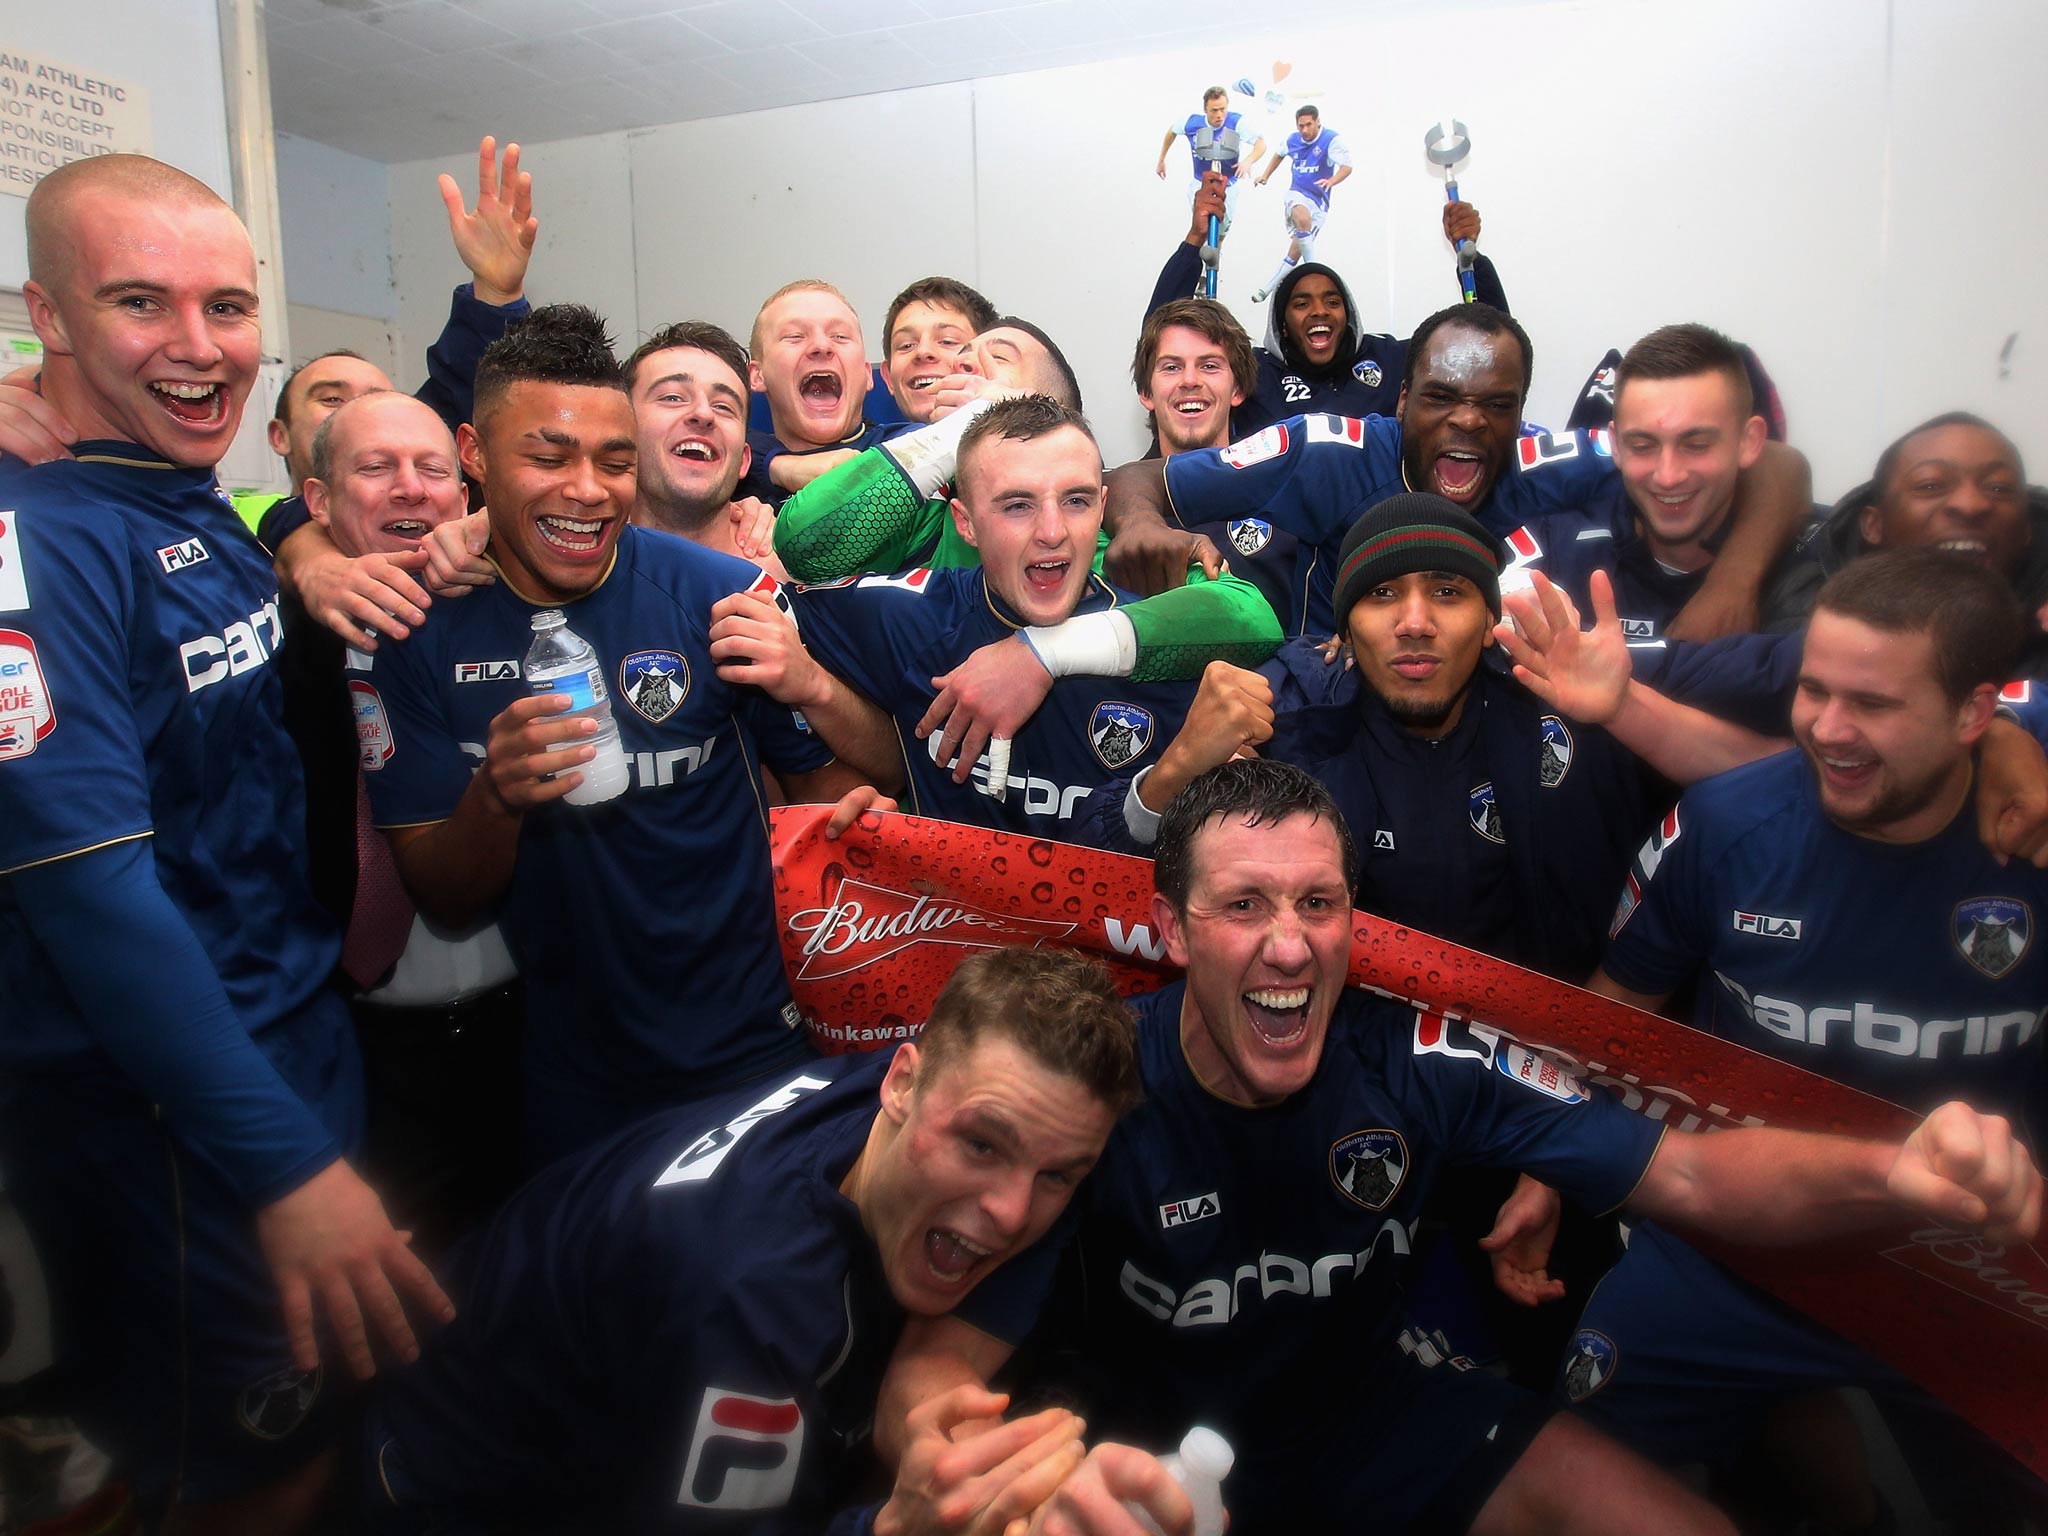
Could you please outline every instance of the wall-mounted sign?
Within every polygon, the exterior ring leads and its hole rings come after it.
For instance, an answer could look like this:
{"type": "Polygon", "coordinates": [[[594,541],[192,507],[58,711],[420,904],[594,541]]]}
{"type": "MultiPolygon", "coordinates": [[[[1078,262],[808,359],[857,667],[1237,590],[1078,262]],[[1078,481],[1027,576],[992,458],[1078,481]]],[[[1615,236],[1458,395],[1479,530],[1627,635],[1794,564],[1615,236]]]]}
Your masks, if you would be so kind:
{"type": "Polygon", "coordinates": [[[153,146],[148,94],[143,88],[0,44],[0,192],[24,198],[47,173],[74,161],[110,153],[149,153],[153,146]]]}

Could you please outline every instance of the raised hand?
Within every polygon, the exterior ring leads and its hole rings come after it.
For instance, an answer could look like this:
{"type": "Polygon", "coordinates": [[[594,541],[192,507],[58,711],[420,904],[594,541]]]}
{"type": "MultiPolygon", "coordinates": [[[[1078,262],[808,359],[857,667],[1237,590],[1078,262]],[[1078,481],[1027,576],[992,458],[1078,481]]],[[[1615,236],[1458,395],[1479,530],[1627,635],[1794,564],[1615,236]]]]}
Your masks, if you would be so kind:
{"type": "Polygon", "coordinates": [[[495,306],[507,305],[523,296],[524,280],[537,235],[538,221],[532,212],[532,177],[519,169],[520,146],[507,144],[500,167],[495,138],[486,135],[479,145],[476,207],[467,209],[459,184],[447,173],[438,177],[438,186],[449,216],[451,237],[460,258],[472,274],[477,300],[495,306]]]}

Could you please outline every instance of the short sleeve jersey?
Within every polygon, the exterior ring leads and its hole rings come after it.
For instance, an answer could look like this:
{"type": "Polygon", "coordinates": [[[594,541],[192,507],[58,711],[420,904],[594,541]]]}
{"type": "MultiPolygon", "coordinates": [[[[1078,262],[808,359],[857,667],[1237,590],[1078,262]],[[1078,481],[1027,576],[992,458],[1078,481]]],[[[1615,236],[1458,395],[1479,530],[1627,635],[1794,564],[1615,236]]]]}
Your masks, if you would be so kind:
{"type": "Polygon", "coordinates": [[[1199,179],[1212,160],[1222,160],[1226,166],[1234,165],[1255,136],[1239,111],[1226,112],[1223,124],[1215,129],[1209,125],[1204,112],[1191,113],[1175,128],[1189,143],[1191,154],[1191,174],[1199,179]]]}
{"type": "MultiPolygon", "coordinates": [[[[958,784],[934,759],[941,737],[918,741],[914,729],[937,694],[930,680],[949,671],[983,645],[1015,635],[1024,625],[988,588],[981,567],[866,576],[836,585],[799,589],[796,599],[806,641],[819,661],[893,718],[908,773],[911,805],[917,814],[1057,839],[1068,838],[1078,809],[1095,787],[1154,762],[1179,731],[1196,690],[1193,682],[1147,682],[1088,676],[1062,677],[1012,743],[1005,798],[988,796],[988,755],[980,757],[967,784],[958,784]]],[[[1076,612],[1100,612],[1135,599],[1092,576],[1076,612]]]]}
{"type": "Polygon", "coordinates": [[[371,1412],[371,1448],[400,1468],[390,1484],[404,1507],[521,1528],[698,1531],[814,1530],[865,1434],[902,1318],[858,1209],[838,1188],[873,1126],[886,1054],[814,1063],[724,1097],[663,1112],[551,1168],[527,1186],[455,1262],[459,1314],[415,1365],[394,1375],[371,1412]]]}
{"type": "Polygon", "coordinates": [[[1331,189],[1316,184],[1334,174],[1333,168],[1352,165],[1349,149],[1336,132],[1325,125],[1313,141],[1307,140],[1298,132],[1291,134],[1286,141],[1286,152],[1290,162],[1292,191],[1325,210],[1330,206],[1331,189]]]}
{"type": "MultiPolygon", "coordinates": [[[[284,637],[271,562],[218,490],[211,470],[173,467],[131,443],[80,441],[72,459],[35,467],[0,459],[0,872],[16,870],[150,834],[157,878],[212,960],[235,1012],[254,1034],[300,1009],[322,989],[339,953],[339,934],[314,899],[306,873],[303,789],[291,742],[282,725],[282,690],[272,659],[284,637]]],[[[29,932],[10,881],[0,879],[0,949],[9,977],[8,1027],[0,1032],[0,1058],[20,1065],[77,1057],[92,1049],[76,1005],[29,932]]]]}
{"type": "MultiPolygon", "coordinates": [[[[1379,502],[1404,491],[1401,424],[1392,418],[1309,415],[1278,423],[1227,447],[1177,454],[1166,461],[1166,485],[1173,515],[1187,527],[1221,520],[1261,516],[1315,548],[1318,557],[1309,577],[1307,634],[1332,634],[1335,575],[1344,536],[1360,515],[1379,502]]],[[[1616,473],[1605,433],[1548,433],[1519,439],[1508,466],[1475,514],[1487,528],[1502,535],[1527,521],[1583,503],[1616,473]]]]}
{"type": "Polygon", "coordinates": [[[1603,968],[1626,988],[1661,995],[1697,979],[1697,1026],[1919,1112],[1959,1096],[1989,1111],[2015,1108],[2040,1069],[2042,1016],[2048,1012],[2048,955],[2039,933],[2048,876],[2019,860],[2001,869],[1981,843],[1968,805],[1938,837],[1911,846],[1882,843],[1844,831],[1825,817],[1809,764],[1794,750],[1694,785],[1645,844],[1628,878],[1603,968]]]}
{"type": "MultiPolygon", "coordinates": [[[[1178,983],[1136,1000],[1144,1100],[1120,1122],[1083,1191],[1077,1241],[1086,1294],[1088,1356],[1106,1375],[1171,1408],[1174,1422],[1210,1424],[1252,1459],[1299,1429],[1303,1405],[1323,1403],[1354,1372],[1367,1372],[1401,1327],[1402,1289],[1417,1221],[1442,1170],[1462,1163],[1525,1169],[1594,1211],[1617,1207],[1633,1192],[1658,1142],[1660,1130],[1513,1041],[1350,990],[1339,1001],[1319,1068],[1308,1086],[1276,1107],[1246,1108],[1215,1097],[1192,1075],[1178,1030],[1186,984],[1178,983]]],[[[964,1303],[959,1314],[1000,1338],[1020,1339],[1031,1319],[1030,1265],[998,1272],[964,1303]]]]}
{"type": "MultiPolygon", "coordinates": [[[[760,766],[801,773],[824,766],[831,754],[793,713],[757,691],[721,681],[709,654],[710,607],[723,596],[752,587],[778,591],[753,565],[673,536],[629,527],[601,584],[563,609],[569,628],[597,651],[631,773],[630,787],[612,801],[588,807],[555,802],[528,812],[499,920],[527,986],[529,1066],[597,1093],[665,1091],[700,1094],[772,1069],[803,1054],[777,943],[760,766]]],[[[529,690],[520,675],[538,605],[502,581],[442,608],[404,644],[387,646],[349,680],[365,777],[377,823],[388,828],[439,822],[451,815],[482,760],[491,720],[529,690]]]]}

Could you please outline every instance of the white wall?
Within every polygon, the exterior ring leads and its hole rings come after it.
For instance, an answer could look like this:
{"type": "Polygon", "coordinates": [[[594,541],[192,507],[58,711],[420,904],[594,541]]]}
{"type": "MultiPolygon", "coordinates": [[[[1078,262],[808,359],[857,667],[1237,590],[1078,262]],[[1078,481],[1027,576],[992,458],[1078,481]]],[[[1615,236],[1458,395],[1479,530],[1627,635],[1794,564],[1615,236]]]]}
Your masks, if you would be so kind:
{"type": "MultiPolygon", "coordinates": [[[[0,15],[0,43],[148,90],[155,156],[203,180],[224,197],[232,198],[216,0],[158,0],[122,5],[116,22],[104,4],[49,3],[8,5],[0,15]]],[[[27,197],[0,192],[0,287],[19,288],[28,278],[23,215],[27,197]]]]}
{"type": "MultiPolygon", "coordinates": [[[[1071,355],[1112,458],[1136,452],[1144,434],[1126,374],[1140,313],[1161,261],[1187,228],[1180,149],[1164,186],[1151,173],[1165,120],[1196,109],[1200,88],[1286,57],[1358,157],[1316,253],[1347,274],[1371,327],[1404,331],[1457,294],[1439,225],[1442,191],[1420,152],[1426,126],[1455,112],[1475,138],[1462,189],[1484,211],[1486,247],[1537,347],[1532,418],[1558,420],[1597,356],[1668,320],[1705,319],[1754,344],[1781,386],[1795,439],[1814,461],[1817,492],[1831,498],[1861,478],[1888,437],[1939,408],[1976,407],[2008,427],[2048,479],[2048,325],[2035,268],[2048,237],[2048,97],[2033,78],[2048,50],[2048,9],[2020,0],[1569,0],[1438,0],[1295,37],[1278,28],[1230,50],[1194,50],[528,147],[543,231],[531,288],[537,300],[578,297],[606,311],[626,346],[645,328],[690,314],[745,332],[760,298],[790,276],[824,275],[847,289],[866,321],[872,357],[887,299],[908,280],[940,270],[976,283],[1002,308],[1039,319],[1071,355]]],[[[437,329],[455,268],[431,177],[442,165],[391,168],[401,356],[417,357],[437,329]]],[[[1222,295],[1259,338],[1266,315],[1247,301],[1281,253],[1279,178],[1246,196],[1225,255],[1222,295]]]]}
{"type": "MultiPolygon", "coordinates": [[[[278,134],[275,140],[285,286],[289,304],[390,321],[398,319],[397,293],[393,274],[389,176],[387,166],[294,135],[278,134]]],[[[311,355],[294,330],[294,349],[301,357],[311,355]]]]}

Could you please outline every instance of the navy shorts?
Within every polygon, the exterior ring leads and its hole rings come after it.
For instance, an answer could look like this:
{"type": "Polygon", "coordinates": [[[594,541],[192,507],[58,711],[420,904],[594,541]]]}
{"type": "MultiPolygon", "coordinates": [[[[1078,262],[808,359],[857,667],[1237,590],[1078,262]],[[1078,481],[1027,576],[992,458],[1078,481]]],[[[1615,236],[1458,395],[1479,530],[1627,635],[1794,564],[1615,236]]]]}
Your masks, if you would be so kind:
{"type": "Polygon", "coordinates": [[[1302,1532],[1377,1531],[1464,1533],[1553,1412],[1544,1399],[1488,1372],[1445,1359],[1424,1340],[1418,1354],[1395,1348],[1375,1363],[1366,1380],[1329,1380],[1317,1403],[1302,1402],[1295,1423],[1271,1426],[1274,1451],[1240,1456],[1223,1489],[1233,1536],[1296,1536],[1302,1532]]]}
{"type": "MultiPolygon", "coordinates": [[[[276,1288],[259,1248],[252,1211],[213,1168],[168,1131],[154,1109],[126,1080],[107,1072],[0,1077],[0,1163],[48,1277],[62,1403],[146,1500],[203,1503],[239,1494],[286,1475],[335,1440],[348,1393],[334,1371],[298,1372],[292,1364],[276,1288]]],[[[264,1052],[350,1155],[360,1137],[363,1111],[361,1068],[346,1006],[325,994],[297,1016],[260,1037],[264,1052]]]]}
{"type": "Polygon", "coordinates": [[[1938,1513],[1965,1497],[2000,1484],[1993,1503],[2038,1507],[2048,1488],[1904,1375],[1717,1264],[1671,1233],[1647,1221],[1634,1227],[1626,1255],[1595,1288],[1568,1348],[1557,1385],[1556,1401],[1651,1460],[1667,1465],[1724,1461],[1755,1434],[1776,1402],[1796,1394],[1840,1388],[1865,1389],[1886,1418],[1927,1499],[1938,1513]]]}

